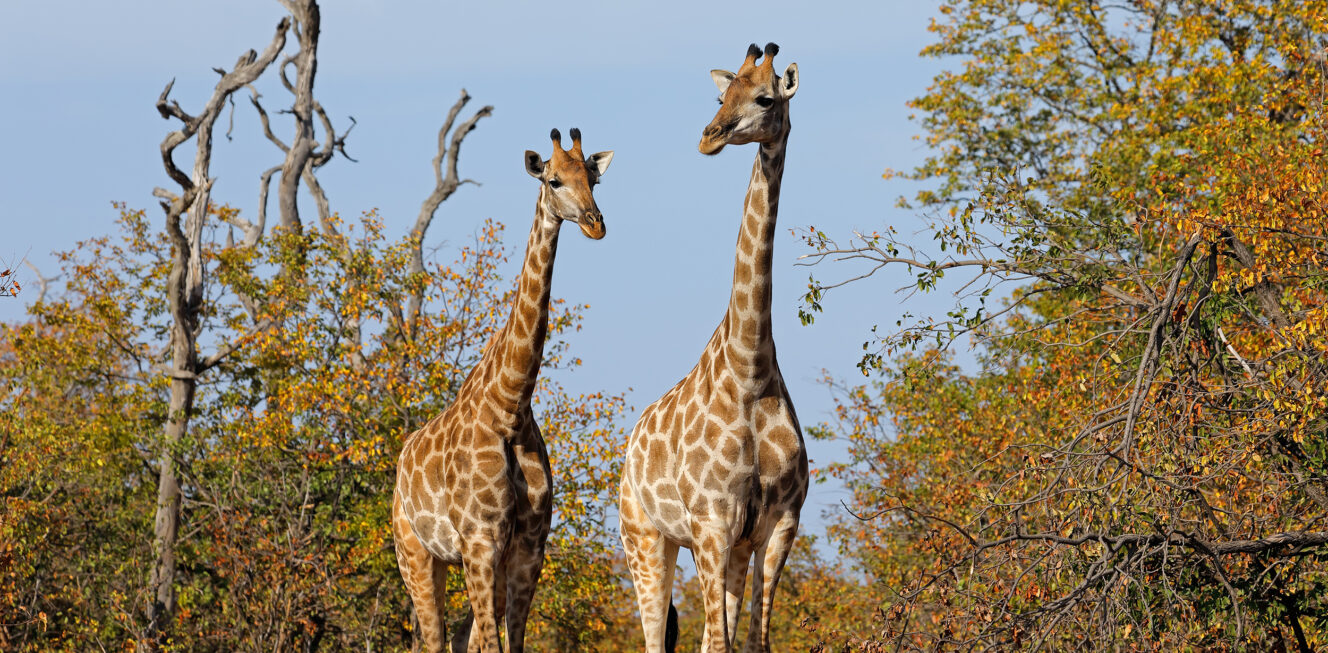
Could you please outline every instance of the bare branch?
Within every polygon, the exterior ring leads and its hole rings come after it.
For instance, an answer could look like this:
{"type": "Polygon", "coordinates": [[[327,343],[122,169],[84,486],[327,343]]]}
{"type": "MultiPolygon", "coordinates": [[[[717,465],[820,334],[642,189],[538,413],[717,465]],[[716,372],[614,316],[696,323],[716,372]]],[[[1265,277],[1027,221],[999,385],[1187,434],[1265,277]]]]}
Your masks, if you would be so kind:
{"type": "Polygon", "coordinates": [[[1167,324],[1177,299],[1177,293],[1182,275],[1201,239],[1201,233],[1194,233],[1177,256],[1177,261],[1172,271],[1165,298],[1155,310],[1153,323],[1150,329],[1147,343],[1139,364],[1129,405],[1125,429],[1119,451],[1124,459],[1129,460],[1135,425],[1149,385],[1144,379],[1148,378],[1151,382],[1151,374],[1156,368],[1155,357],[1162,343],[1162,331],[1167,324]]]}
{"type": "Polygon", "coordinates": [[[1227,338],[1220,325],[1217,329],[1217,334],[1225,346],[1227,350],[1240,364],[1244,369],[1248,377],[1253,377],[1254,372],[1245,360],[1234,348],[1227,338]]]}
{"type": "Polygon", "coordinates": [[[256,245],[264,232],[267,219],[267,202],[272,176],[281,170],[281,166],[275,166],[265,171],[260,177],[260,189],[256,220],[252,225],[247,222],[232,222],[245,231],[245,239],[241,246],[247,248],[256,245]]]}
{"type": "MultiPolygon", "coordinates": [[[[311,158],[304,169],[303,176],[304,180],[315,202],[321,224],[325,232],[331,236],[340,236],[332,222],[329,202],[325,193],[314,172],[314,162],[311,158]]],[[[346,246],[343,241],[342,246],[346,246]]]]}
{"type": "Polygon", "coordinates": [[[493,106],[485,106],[451,132],[450,148],[447,143],[447,135],[458,115],[472,97],[463,89],[459,98],[451,108],[439,132],[438,139],[438,152],[433,161],[436,186],[423,203],[412,232],[414,239],[422,240],[439,206],[455,192],[460,184],[458,172],[459,150],[465,136],[474,130],[479,120],[492,114],[493,106]]]}
{"type": "MultiPolygon", "coordinates": [[[[339,235],[331,219],[332,214],[326,193],[317,179],[316,170],[326,164],[339,151],[347,160],[356,161],[345,152],[345,140],[355,125],[354,117],[345,133],[338,135],[325,109],[312,95],[317,43],[319,31],[318,5],[310,2],[282,0],[296,18],[296,32],[301,44],[301,52],[285,57],[278,68],[283,86],[295,96],[293,109],[288,112],[296,117],[296,137],[289,146],[273,133],[268,115],[259,101],[259,94],[253,93],[250,100],[259,114],[265,136],[287,155],[281,166],[282,177],[278,190],[278,204],[284,227],[300,227],[300,222],[295,197],[298,187],[298,180],[293,179],[293,171],[297,169],[315,201],[323,231],[332,236],[339,235]],[[324,130],[324,141],[319,148],[314,140],[313,119],[316,115],[324,130]],[[294,65],[297,72],[296,82],[292,84],[285,71],[287,65],[294,65]]],[[[267,193],[273,171],[264,173],[260,188],[260,212],[265,215],[267,193]]]]}
{"type": "Polygon", "coordinates": [[[290,152],[290,147],[272,132],[269,117],[259,101],[260,95],[256,92],[251,94],[250,99],[251,103],[258,112],[263,130],[265,136],[283,152],[290,152]]]}
{"type": "MultiPolygon", "coordinates": [[[[460,180],[458,171],[459,151],[464,138],[475,129],[480,119],[492,115],[493,107],[487,104],[453,130],[454,122],[472,97],[462,88],[459,98],[451,107],[438,133],[438,151],[433,160],[435,176],[435,187],[422,204],[419,214],[410,234],[412,241],[410,274],[420,274],[424,271],[422,246],[425,235],[440,205],[450,197],[464,182],[477,183],[470,180],[460,180]],[[450,145],[447,137],[451,130],[450,145]]],[[[405,313],[406,334],[413,336],[423,301],[423,289],[410,295],[405,313]]]]}
{"type": "Polygon", "coordinates": [[[53,277],[44,277],[36,266],[29,260],[25,258],[22,262],[32,270],[37,281],[39,290],[38,295],[34,303],[39,303],[43,302],[49,288],[50,283],[59,279],[61,275],[57,275],[53,277]]]}

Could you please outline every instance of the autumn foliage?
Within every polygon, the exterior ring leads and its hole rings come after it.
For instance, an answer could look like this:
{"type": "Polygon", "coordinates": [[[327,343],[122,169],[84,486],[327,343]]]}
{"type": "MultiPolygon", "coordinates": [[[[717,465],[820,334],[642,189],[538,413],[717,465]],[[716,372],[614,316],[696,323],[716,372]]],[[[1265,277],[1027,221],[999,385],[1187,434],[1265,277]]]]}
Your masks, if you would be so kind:
{"type": "MultiPolygon", "coordinates": [[[[1328,2],[1093,0],[947,0],[930,28],[937,41],[923,52],[949,67],[913,102],[929,158],[900,174],[924,189],[902,201],[925,225],[883,225],[876,233],[805,233],[815,274],[802,315],[809,323],[841,283],[876,283],[876,270],[903,270],[921,292],[954,292],[955,306],[945,316],[884,315],[863,349],[864,383],[830,377],[837,415],[808,434],[842,443],[848,455],[816,472],[848,487],[847,510],[832,512],[826,540],[800,539],[783,573],[773,638],[786,650],[1316,650],[1328,647],[1328,209],[1328,115],[1328,2]]],[[[289,83],[307,146],[317,117],[327,139],[304,152],[264,129],[286,156],[310,156],[286,184],[281,224],[264,232],[262,220],[207,199],[211,182],[191,184],[198,211],[162,190],[167,215],[198,228],[199,294],[187,317],[168,299],[180,280],[179,235],[120,205],[118,234],[87,239],[60,256],[62,288],[40,294],[24,320],[0,326],[0,648],[21,651],[160,650],[405,650],[413,643],[410,604],[396,570],[387,518],[400,439],[443,409],[503,318],[512,294],[501,225],[484,222],[467,245],[425,262],[418,232],[396,239],[374,213],[343,222],[313,185],[319,220],[300,223],[293,192],[344,147],[320,106],[289,83]],[[172,464],[181,494],[174,611],[155,608],[149,578],[163,462],[172,464]],[[189,320],[198,352],[213,356],[175,359],[171,347],[189,320]],[[170,407],[188,380],[187,430],[170,407]]],[[[531,650],[638,650],[640,635],[612,513],[621,461],[624,396],[615,390],[572,396],[558,382],[580,362],[559,336],[577,328],[588,307],[555,303],[537,403],[555,480],[555,521],[528,637],[531,650]]],[[[439,137],[438,188],[425,204],[421,225],[457,186],[455,148],[488,107],[445,137],[469,97],[463,93],[439,137]]],[[[698,640],[702,617],[695,579],[681,579],[676,594],[683,642],[698,640]]],[[[465,599],[459,574],[448,579],[448,619],[461,620],[465,599]]],[[[192,117],[166,97],[158,108],[189,131],[192,117]]],[[[290,22],[282,20],[272,46],[280,51],[290,22]]],[[[19,290],[5,269],[0,296],[19,290]]]]}
{"type": "Polygon", "coordinates": [[[16,297],[23,287],[15,278],[14,269],[0,265],[4,269],[0,269],[0,297],[16,297]]]}
{"type": "MultiPolygon", "coordinates": [[[[943,319],[901,318],[898,328],[869,343],[862,367],[880,379],[861,387],[838,381],[839,419],[818,434],[846,441],[851,460],[824,470],[853,489],[853,514],[839,519],[832,535],[877,588],[882,610],[870,645],[925,649],[943,646],[1101,650],[1188,649],[1316,650],[1328,645],[1328,530],[1322,520],[1328,509],[1328,368],[1324,367],[1328,249],[1324,147],[1328,3],[1006,2],[973,0],[946,3],[932,28],[939,40],[924,53],[956,61],[915,104],[934,155],[907,176],[929,186],[906,204],[928,217],[936,248],[930,252],[896,239],[894,227],[838,245],[830,234],[807,233],[818,259],[853,258],[912,271],[921,290],[955,290],[959,302],[943,319]],[[950,351],[967,340],[977,345],[977,368],[956,365],[950,351]]],[[[835,283],[823,281],[809,292],[809,317],[835,283]]]]}
{"type": "MultiPolygon", "coordinates": [[[[409,603],[397,573],[387,514],[400,438],[441,410],[506,314],[512,288],[496,271],[506,256],[499,225],[488,222],[451,265],[432,265],[423,276],[405,274],[408,242],[387,242],[378,219],[369,214],[342,238],[319,231],[277,235],[252,250],[220,249],[206,258],[219,278],[206,324],[219,340],[245,335],[254,321],[276,324],[251,338],[199,388],[190,436],[175,453],[185,478],[179,610],[165,648],[177,650],[293,649],[307,647],[401,649],[411,643],[409,603]],[[423,287],[430,300],[413,339],[395,337],[393,307],[414,287],[423,287]],[[260,279],[253,272],[272,268],[298,249],[305,275],[260,279]],[[356,322],[368,335],[360,348],[345,337],[347,322],[356,322]],[[262,314],[249,315],[241,297],[264,297],[262,314]]],[[[0,636],[7,650],[80,650],[121,647],[141,636],[154,480],[146,438],[164,418],[163,308],[153,295],[167,268],[158,254],[166,245],[141,212],[121,210],[122,237],[90,239],[62,257],[70,283],[61,296],[33,306],[28,322],[6,326],[0,336],[0,365],[6,414],[0,486],[6,499],[0,553],[5,562],[0,580],[0,636]]],[[[572,396],[546,381],[537,406],[555,464],[560,528],[551,540],[545,590],[537,598],[531,641],[590,641],[603,630],[618,583],[608,576],[612,539],[603,527],[610,488],[616,487],[621,395],[572,396]]],[[[576,367],[556,335],[577,327],[585,307],[556,305],[551,322],[550,368],[576,367]]],[[[453,613],[459,620],[464,593],[457,578],[453,613]]]]}

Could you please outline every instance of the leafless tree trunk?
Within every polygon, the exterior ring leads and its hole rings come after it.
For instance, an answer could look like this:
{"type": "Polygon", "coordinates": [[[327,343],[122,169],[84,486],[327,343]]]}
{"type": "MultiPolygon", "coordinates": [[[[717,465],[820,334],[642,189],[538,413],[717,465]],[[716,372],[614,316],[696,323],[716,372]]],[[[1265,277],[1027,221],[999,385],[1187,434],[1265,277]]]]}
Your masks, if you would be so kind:
{"type": "Polygon", "coordinates": [[[282,18],[268,47],[260,54],[250,50],[241,56],[231,72],[219,71],[223,75],[202,112],[196,116],[187,114],[176,101],[167,101],[174,81],[167,85],[155,105],[163,118],[177,118],[182,124],[181,128],[168,134],[161,146],[163,163],[169,176],[181,187],[179,196],[158,188],[154,194],[163,199],[167,230],[172,243],[172,265],[167,288],[169,305],[172,318],[171,341],[172,362],[166,372],[171,378],[169,412],[158,449],[159,483],[154,523],[153,562],[149,582],[152,597],[146,636],[140,644],[140,650],[153,646],[158,635],[164,630],[175,610],[176,542],[179,528],[181,493],[176,458],[178,446],[187,432],[198,376],[235,350],[236,345],[223,346],[210,357],[200,358],[197,344],[203,307],[204,271],[202,260],[202,241],[213,181],[209,176],[214,124],[232,94],[258,78],[271,65],[284,46],[290,18],[282,18]],[[175,148],[196,136],[196,151],[192,175],[186,175],[172,160],[175,148]]]}
{"type": "Polygon", "coordinates": [[[278,202],[282,227],[297,231],[301,228],[297,202],[298,185],[316,144],[313,125],[313,88],[317,65],[317,49],[321,20],[320,10],[315,0],[281,0],[294,20],[293,28],[301,49],[283,61],[279,69],[283,83],[296,95],[292,111],[296,124],[296,133],[282,166],[282,173],[278,191],[278,202]],[[294,63],[297,75],[294,86],[286,79],[285,66],[294,63]]]}
{"type": "MultiPolygon", "coordinates": [[[[286,45],[288,31],[294,34],[300,50],[283,58],[276,68],[283,86],[293,95],[294,136],[288,144],[274,134],[256,90],[251,99],[259,114],[265,136],[285,154],[282,163],[265,171],[260,177],[259,204],[254,222],[233,214],[220,217],[243,234],[239,242],[228,232],[225,247],[255,247],[262,239],[266,227],[267,201],[273,176],[278,173],[277,202],[281,228],[298,233],[303,228],[297,202],[301,180],[314,198],[323,232],[340,242],[347,257],[350,249],[337,231],[327,197],[315,174],[339,150],[345,157],[346,132],[338,134],[313,94],[321,13],[316,0],[280,0],[292,15],[282,19],[270,44],[260,55],[251,50],[240,57],[232,71],[217,70],[221,78],[200,114],[191,116],[169,97],[173,84],[168,84],[155,105],[163,118],[176,118],[183,126],[167,135],[161,145],[164,168],[181,191],[155,190],[166,214],[166,227],[172,243],[172,265],[167,288],[171,317],[171,363],[159,369],[171,379],[169,412],[160,442],[156,444],[159,470],[147,628],[138,650],[151,650],[168,628],[176,607],[177,547],[182,501],[180,466],[181,443],[188,433],[194,396],[200,376],[237,350],[246,339],[270,327],[263,315],[261,300],[253,297],[239,297],[255,322],[246,336],[222,344],[208,357],[199,352],[198,339],[203,329],[205,270],[202,258],[212,182],[209,174],[214,124],[234,93],[256,81],[276,61],[286,45]],[[197,147],[192,174],[187,175],[174,164],[173,151],[195,136],[197,147]],[[321,148],[315,136],[315,118],[325,131],[321,148]],[[294,82],[287,75],[287,65],[295,66],[294,82]]],[[[440,129],[438,154],[434,161],[437,185],[423,205],[410,236],[414,251],[411,271],[423,273],[422,241],[438,207],[465,182],[457,174],[460,144],[481,118],[491,115],[493,107],[485,106],[453,130],[453,125],[470,96],[463,90],[440,129]]],[[[393,310],[400,325],[396,337],[412,332],[423,302],[423,288],[393,310]]],[[[361,336],[358,323],[347,323],[347,337],[357,343],[361,336]]],[[[300,274],[297,269],[285,269],[280,274],[300,274]]]]}

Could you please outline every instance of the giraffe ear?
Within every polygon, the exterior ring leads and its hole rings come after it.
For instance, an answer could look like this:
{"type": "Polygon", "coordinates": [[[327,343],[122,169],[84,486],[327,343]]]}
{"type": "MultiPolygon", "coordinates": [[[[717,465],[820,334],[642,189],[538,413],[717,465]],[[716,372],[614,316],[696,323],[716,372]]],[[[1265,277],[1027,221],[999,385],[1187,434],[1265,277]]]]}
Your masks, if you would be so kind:
{"type": "Polygon", "coordinates": [[[545,165],[540,155],[536,152],[528,150],[524,154],[526,171],[532,176],[536,178],[541,178],[545,165]]]}
{"type": "Polygon", "coordinates": [[[597,173],[600,177],[605,173],[610,164],[614,155],[614,151],[604,151],[593,154],[586,160],[597,169],[597,173]]]}
{"type": "Polygon", "coordinates": [[[710,71],[713,80],[721,93],[725,92],[732,81],[737,76],[733,73],[725,70],[715,69],[710,71]]]}
{"type": "Polygon", "coordinates": [[[796,63],[791,63],[787,68],[779,84],[780,93],[786,99],[792,97],[798,88],[799,82],[798,68],[796,63]]]}

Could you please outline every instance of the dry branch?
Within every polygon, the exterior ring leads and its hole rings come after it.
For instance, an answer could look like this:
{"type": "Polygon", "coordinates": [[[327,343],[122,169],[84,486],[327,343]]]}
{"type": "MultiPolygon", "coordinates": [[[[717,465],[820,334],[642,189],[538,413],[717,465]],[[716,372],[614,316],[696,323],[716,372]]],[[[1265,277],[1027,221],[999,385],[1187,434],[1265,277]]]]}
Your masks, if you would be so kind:
{"type": "Polygon", "coordinates": [[[60,275],[52,277],[47,277],[43,276],[38,268],[29,260],[25,258],[23,263],[33,271],[34,277],[37,281],[38,285],[38,295],[34,303],[42,303],[47,294],[51,283],[59,279],[60,275]]]}
{"type": "Polygon", "coordinates": [[[284,46],[290,19],[282,18],[271,41],[261,54],[251,50],[240,56],[232,70],[223,73],[212,94],[198,115],[191,115],[169,96],[175,82],[168,83],[155,104],[163,118],[180,120],[182,127],[167,134],[161,145],[162,161],[167,173],[181,189],[177,195],[159,189],[154,194],[163,198],[162,206],[166,216],[166,229],[173,246],[171,266],[166,292],[172,318],[169,413],[162,436],[156,448],[158,471],[158,491],[154,522],[153,561],[149,582],[152,599],[146,635],[139,644],[141,650],[151,648],[170,622],[176,606],[175,578],[177,564],[175,550],[179,527],[181,492],[175,456],[178,444],[187,432],[198,375],[202,372],[196,339],[200,330],[203,307],[204,270],[202,261],[203,231],[210,208],[210,192],[213,181],[209,175],[214,124],[232,94],[255,80],[271,65],[284,46]],[[173,150],[191,138],[197,138],[192,175],[187,175],[174,163],[173,150]]]}
{"type": "MultiPolygon", "coordinates": [[[[493,108],[490,104],[483,107],[453,130],[455,121],[471,97],[463,88],[460,96],[450,109],[438,133],[438,151],[432,162],[435,175],[435,187],[424,201],[410,234],[412,245],[410,274],[423,274],[423,239],[439,207],[464,183],[477,183],[469,179],[460,179],[458,169],[459,151],[464,138],[475,129],[479,120],[492,114],[493,108]],[[450,144],[447,139],[451,131],[450,144]]],[[[409,296],[404,316],[405,334],[406,338],[413,338],[422,304],[424,292],[422,288],[409,296]]]]}

